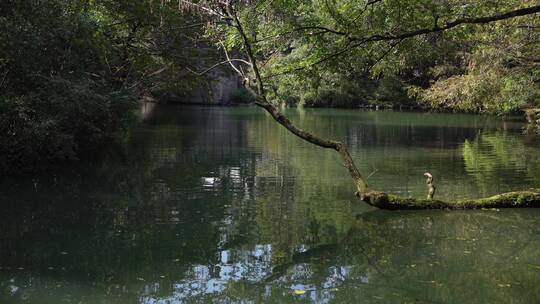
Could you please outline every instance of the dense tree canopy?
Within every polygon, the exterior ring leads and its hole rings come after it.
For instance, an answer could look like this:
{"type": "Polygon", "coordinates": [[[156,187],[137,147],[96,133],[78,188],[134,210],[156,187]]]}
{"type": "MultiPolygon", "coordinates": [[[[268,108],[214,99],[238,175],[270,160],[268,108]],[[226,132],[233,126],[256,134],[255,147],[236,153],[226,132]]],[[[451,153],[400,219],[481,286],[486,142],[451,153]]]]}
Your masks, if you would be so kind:
{"type": "MultiPolygon", "coordinates": [[[[509,193],[481,200],[449,203],[433,200],[433,186],[430,191],[427,201],[396,197],[370,189],[351,156],[347,147],[343,142],[322,137],[305,130],[291,122],[280,110],[276,103],[280,94],[276,94],[276,77],[307,71],[328,63],[339,66],[337,59],[353,53],[359,58],[376,59],[369,69],[383,60],[403,41],[412,41],[416,38],[461,29],[466,31],[459,36],[466,36],[469,25],[483,24],[532,15],[540,12],[540,5],[507,9],[493,13],[493,5],[485,7],[481,5],[471,6],[461,2],[420,2],[420,9],[413,4],[404,11],[398,1],[372,1],[354,15],[343,17],[356,8],[350,1],[315,1],[307,3],[307,9],[302,6],[303,2],[294,2],[294,10],[288,2],[258,2],[226,0],[193,2],[183,1],[187,10],[196,11],[213,19],[217,29],[215,39],[225,39],[226,45],[243,49],[249,61],[244,61],[252,71],[252,78],[234,66],[233,61],[242,61],[238,59],[229,60],[234,69],[244,78],[256,96],[256,104],[267,111],[275,121],[303,140],[320,147],[335,150],[341,157],[344,166],[349,172],[357,190],[355,194],[368,204],[381,208],[396,209],[451,208],[462,208],[531,206],[538,203],[540,195],[537,191],[509,193]],[[378,14],[366,13],[371,6],[382,5],[384,10],[378,14]],[[380,43],[390,43],[379,57],[374,56],[380,43]],[[302,59],[294,58],[294,52],[306,45],[308,49],[302,55],[302,59]],[[431,18],[425,13],[426,3],[432,3],[431,18]],[[480,15],[467,15],[468,10],[480,15]],[[444,16],[442,24],[439,23],[440,16],[444,16]],[[270,31],[275,28],[279,30],[274,34],[270,31]],[[423,14],[414,14],[419,10],[423,10],[423,14]],[[297,33],[308,32],[297,37],[297,33]],[[456,9],[465,6],[466,10],[456,9]],[[261,10],[261,3],[266,6],[261,10]],[[491,14],[484,15],[485,10],[491,14]]],[[[431,174],[425,173],[428,178],[427,185],[431,186],[431,174]]]]}
{"type": "Polygon", "coordinates": [[[193,76],[187,69],[196,69],[206,60],[214,61],[215,52],[209,48],[202,36],[201,20],[189,14],[179,14],[177,5],[142,0],[138,1],[80,0],[50,0],[14,1],[8,0],[0,3],[0,169],[7,170],[17,169],[32,170],[39,169],[42,164],[78,158],[81,152],[102,144],[113,135],[129,125],[136,105],[135,100],[143,96],[159,97],[168,94],[189,94],[193,87],[205,79],[193,76]]]}
{"type": "MultiPolygon", "coordinates": [[[[539,4],[537,0],[516,1],[422,0],[409,1],[389,0],[356,1],[352,0],[263,0],[257,1],[113,0],[41,0],[21,1],[7,0],[0,4],[0,161],[2,166],[36,168],[40,163],[77,158],[81,151],[97,146],[128,125],[137,99],[142,97],[187,96],[200,84],[209,81],[215,68],[231,68],[249,80],[248,87],[256,87],[264,81],[264,94],[270,104],[302,105],[307,106],[355,107],[363,105],[421,107],[428,109],[494,113],[501,114],[539,105],[539,4]],[[235,23],[243,27],[239,32],[235,23]]],[[[246,102],[254,100],[245,91],[237,91],[233,98],[246,102]]]]}
{"type": "MultiPolygon", "coordinates": [[[[496,1],[432,0],[410,1],[387,0],[362,2],[345,0],[339,1],[236,1],[237,10],[258,60],[263,78],[268,83],[271,99],[289,103],[302,103],[315,106],[353,106],[367,102],[379,104],[402,103],[412,97],[424,107],[478,112],[504,113],[538,103],[538,13],[538,1],[496,1]]],[[[242,47],[242,42],[237,32],[229,27],[222,27],[226,33],[222,38],[230,48],[242,47]]],[[[207,1],[206,5],[219,2],[207,1]]]]}

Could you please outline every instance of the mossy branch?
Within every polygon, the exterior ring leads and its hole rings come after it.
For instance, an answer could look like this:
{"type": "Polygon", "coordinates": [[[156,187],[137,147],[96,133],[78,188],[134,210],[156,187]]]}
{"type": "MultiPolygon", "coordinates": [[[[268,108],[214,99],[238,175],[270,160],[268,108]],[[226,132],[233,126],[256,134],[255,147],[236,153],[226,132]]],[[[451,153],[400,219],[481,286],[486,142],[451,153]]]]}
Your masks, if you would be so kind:
{"type": "Polygon", "coordinates": [[[540,189],[532,189],[525,191],[517,191],[500,194],[485,198],[464,200],[452,202],[448,202],[437,200],[406,198],[396,196],[380,192],[370,192],[365,195],[363,201],[370,205],[381,209],[394,210],[444,209],[449,210],[479,209],[488,208],[540,208],[540,189]]]}

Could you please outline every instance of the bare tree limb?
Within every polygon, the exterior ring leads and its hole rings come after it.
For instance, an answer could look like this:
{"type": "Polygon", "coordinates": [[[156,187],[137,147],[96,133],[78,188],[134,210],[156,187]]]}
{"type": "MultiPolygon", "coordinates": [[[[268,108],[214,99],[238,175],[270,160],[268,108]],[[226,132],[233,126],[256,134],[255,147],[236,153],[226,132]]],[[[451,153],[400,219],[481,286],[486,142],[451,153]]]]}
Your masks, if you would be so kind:
{"type": "MultiPolygon", "coordinates": [[[[235,66],[231,63],[234,62],[241,62],[250,65],[250,63],[242,59],[229,59],[215,64],[208,68],[200,72],[194,71],[188,67],[187,70],[194,74],[198,76],[201,76],[222,65],[227,64],[231,64],[232,68],[233,67],[235,66]]],[[[236,71],[240,74],[243,75],[240,71],[236,71]]]]}
{"type": "MultiPolygon", "coordinates": [[[[221,45],[223,49],[225,55],[230,65],[238,74],[244,78],[246,78],[245,77],[244,73],[237,68],[233,63],[233,62],[229,57],[228,53],[225,46],[223,42],[220,42],[221,45]]],[[[243,62],[251,66],[251,63],[248,62],[244,60],[240,60],[243,62]]]]}

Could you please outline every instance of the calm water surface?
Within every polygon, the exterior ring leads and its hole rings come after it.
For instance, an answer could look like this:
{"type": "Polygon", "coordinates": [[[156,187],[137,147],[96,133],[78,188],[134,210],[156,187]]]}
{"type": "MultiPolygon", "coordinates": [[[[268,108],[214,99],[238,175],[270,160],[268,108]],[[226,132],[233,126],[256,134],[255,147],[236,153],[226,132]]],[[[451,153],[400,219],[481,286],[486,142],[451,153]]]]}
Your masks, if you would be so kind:
{"type": "MultiPolygon", "coordinates": [[[[3,177],[0,187],[0,303],[390,303],[539,303],[540,293],[540,210],[511,210],[384,212],[354,201],[351,181],[335,154],[307,144],[289,134],[256,108],[147,107],[140,123],[121,147],[113,147],[77,167],[28,179],[3,177]]],[[[440,200],[480,197],[500,192],[540,186],[540,138],[521,135],[521,124],[495,117],[462,115],[324,110],[292,110],[287,113],[304,128],[346,141],[371,187],[404,196],[425,197],[424,171],[434,174],[440,200]]]]}

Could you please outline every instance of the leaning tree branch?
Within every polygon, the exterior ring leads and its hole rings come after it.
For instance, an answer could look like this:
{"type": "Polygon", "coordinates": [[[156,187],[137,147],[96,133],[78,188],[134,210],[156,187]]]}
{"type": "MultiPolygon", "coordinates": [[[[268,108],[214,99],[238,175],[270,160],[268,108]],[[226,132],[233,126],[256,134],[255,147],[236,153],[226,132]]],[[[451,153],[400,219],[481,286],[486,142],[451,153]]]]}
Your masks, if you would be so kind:
{"type": "Polygon", "coordinates": [[[302,129],[293,124],[288,118],[281,113],[277,107],[267,100],[263,79],[260,73],[255,55],[252,48],[251,43],[243,27],[242,23],[238,17],[235,9],[231,3],[227,7],[228,12],[233,21],[236,28],[242,39],[245,50],[256,78],[256,92],[257,99],[256,104],[264,109],[280,124],[293,134],[310,143],[325,148],[329,148],[338,152],[342,158],[344,166],[347,168],[356,186],[358,195],[362,196],[368,189],[367,183],[356,166],[350,154],[346,145],[338,141],[326,139],[313,134],[302,129]]]}
{"type": "Polygon", "coordinates": [[[335,35],[344,36],[349,36],[349,34],[345,32],[340,31],[326,27],[322,26],[300,26],[302,27],[297,27],[290,30],[279,33],[272,36],[265,37],[257,40],[253,43],[257,43],[267,41],[271,39],[274,39],[288,35],[298,32],[301,32],[315,30],[319,30],[314,34],[319,34],[330,33],[335,35]]]}
{"type": "MultiPolygon", "coordinates": [[[[250,40],[237,14],[234,0],[221,0],[216,2],[223,13],[216,13],[217,11],[211,8],[204,10],[214,17],[218,16],[221,20],[225,19],[236,29],[241,38],[247,56],[255,77],[255,85],[256,105],[264,109],[281,125],[298,137],[312,144],[325,148],[333,149],[339,153],[356,186],[358,196],[365,202],[376,207],[386,209],[431,209],[435,208],[452,209],[518,207],[540,207],[540,191],[536,190],[506,193],[489,198],[449,203],[431,199],[425,200],[398,197],[381,192],[373,191],[368,191],[367,183],[356,166],[345,144],[341,142],[320,137],[295,126],[288,118],[283,115],[275,105],[268,101],[263,80],[257,63],[257,59],[250,40]]],[[[362,38],[349,37],[349,42],[345,48],[333,54],[324,60],[338,56],[355,47],[359,47],[365,43],[379,41],[399,41],[412,37],[429,33],[444,31],[463,24],[475,24],[486,23],[540,12],[540,6],[535,6],[505,13],[486,17],[457,19],[440,27],[436,25],[432,28],[421,29],[394,35],[374,35],[362,38]],[[350,42],[356,42],[352,46],[350,42]]],[[[188,1],[182,0],[185,4],[191,3],[201,11],[200,4],[194,4],[188,1]]]]}

